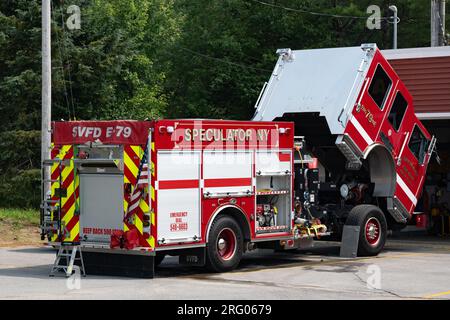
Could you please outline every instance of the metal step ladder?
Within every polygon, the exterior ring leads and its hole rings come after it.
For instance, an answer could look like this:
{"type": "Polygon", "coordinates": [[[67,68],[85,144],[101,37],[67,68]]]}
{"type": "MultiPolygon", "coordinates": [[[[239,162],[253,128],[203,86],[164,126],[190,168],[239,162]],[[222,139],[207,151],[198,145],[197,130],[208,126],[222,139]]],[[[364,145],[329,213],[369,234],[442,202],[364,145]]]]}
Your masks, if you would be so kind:
{"type": "Polygon", "coordinates": [[[56,259],[49,275],[50,277],[54,277],[56,273],[60,272],[64,272],[66,277],[70,277],[72,275],[75,263],[75,261],[80,261],[80,272],[83,277],[86,276],[82,254],[81,247],[79,243],[62,243],[58,251],[56,259]]]}
{"type": "Polygon", "coordinates": [[[61,218],[62,198],[66,197],[66,191],[62,186],[62,177],[61,173],[64,167],[67,163],[67,160],[59,159],[47,159],[42,162],[41,173],[41,183],[42,197],[40,222],[41,226],[41,238],[43,241],[47,235],[50,238],[55,235],[59,236],[57,241],[61,241],[55,261],[50,272],[49,276],[53,277],[59,272],[63,272],[66,277],[70,277],[73,273],[75,262],[80,260],[80,271],[82,276],[86,276],[80,243],[78,242],[64,242],[63,239],[69,233],[61,218]],[[47,179],[45,173],[46,168],[50,168],[56,164],[59,168],[60,175],[57,180],[47,179]],[[60,185],[54,189],[53,197],[49,194],[45,194],[44,189],[45,183],[57,183],[60,185]]]}
{"type": "Polygon", "coordinates": [[[41,198],[42,200],[40,208],[41,210],[40,220],[41,234],[41,240],[45,239],[46,235],[50,235],[50,237],[55,234],[59,234],[61,228],[60,219],[61,195],[57,194],[58,199],[52,199],[49,194],[45,194],[44,189],[45,191],[44,184],[49,183],[59,182],[59,186],[61,186],[62,182],[61,174],[57,180],[50,180],[46,179],[45,174],[45,170],[47,167],[51,167],[55,164],[57,164],[61,173],[63,166],[63,160],[59,159],[48,159],[43,161],[41,168],[41,198]]]}

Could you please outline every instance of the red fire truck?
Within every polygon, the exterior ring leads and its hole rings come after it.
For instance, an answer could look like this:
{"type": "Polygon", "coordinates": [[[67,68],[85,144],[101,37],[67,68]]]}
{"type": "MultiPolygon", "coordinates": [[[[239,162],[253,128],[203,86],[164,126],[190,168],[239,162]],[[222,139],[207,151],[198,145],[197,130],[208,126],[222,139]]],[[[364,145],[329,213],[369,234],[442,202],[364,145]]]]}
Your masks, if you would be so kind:
{"type": "Polygon", "coordinates": [[[237,267],[244,252],[258,248],[287,250],[311,246],[313,240],[326,238],[341,239],[345,225],[358,227],[358,255],[376,255],[383,249],[388,229],[399,229],[405,225],[413,213],[424,182],[425,173],[435,142],[414,114],[412,99],[406,88],[374,44],[360,47],[294,51],[287,49],[278,50],[279,59],[270,79],[261,92],[253,121],[199,120],[190,119],[147,121],[75,121],[53,123],[52,138],[52,158],[44,163],[51,167],[51,193],[44,196],[41,218],[42,238],[47,237],[51,244],[82,247],[84,264],[88,273],[133,274],[152,277],[156,266],[167,255],[180,256],[180,263],[205,266],[216,272],[228,271],[237,267]]]}

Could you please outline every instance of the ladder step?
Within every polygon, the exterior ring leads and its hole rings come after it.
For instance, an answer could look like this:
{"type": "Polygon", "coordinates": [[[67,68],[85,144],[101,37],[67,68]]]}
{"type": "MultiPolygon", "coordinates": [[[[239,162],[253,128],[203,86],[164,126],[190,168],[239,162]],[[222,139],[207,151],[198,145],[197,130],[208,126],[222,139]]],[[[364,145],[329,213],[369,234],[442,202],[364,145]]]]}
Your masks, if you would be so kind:
{"type": "Polygon", "coordinates": [[[43,225],[44,227],[48,227],[57,226],[58,224],[58,222],[44,222],[43,225]]]}
{"type": "Polygon", "coordinates": [[[59,200],[55,200],[47,199],[49,200],[45,200],[42,202],[49,203],[59,203],[59,200]]]}
{"type": "Polygon", "coordinates": [[[59,208],[53,205],[47,204],[46,204],[42,204],[41,207],[43,209],[52,209],[59,208]]]}
{"type": "Polygon", "coordinates": [[[44,231],[55,231],[59,230],[57,228],[47,227],[41,227],[40,229],[44,231]]]}
{"type": "Polygon", "coordinates": [[[57,159],[46,159],[41,163],[44,165],[49,166],[54,164],[57,163],[63,162],[65,160],[57,159]]]}
{"type": "Polygon", "coordinates": [[[43,223],[48,224],[55,224],[59,222],[54,220],[53,220],[51,216],[52,215],[44,215],[43,223]]]}
{"type": "MultiPolygon", "coordinates": [[[[71,256],[71,253],[67,254],[60,254],[60,256],[69,257],[71,256]]],[[[74,258],[77,259],[79,259],[79,257],[74,258]]]]}
{"type": "Polygon", "coordinates": [[[59,207],[49,205],[43,204],[42,206],[41,204],[41,209],[45,209],[50,211],[54,211],[58,210],[59,207]]]}
{"type": "Polygon", "coordinates": [[[56,182],[60,182],[60,180],[58,179],[44,179],[43,182],[49,182],[53,183],[56,182]]]}
{"type": "Polygon", "coordinates": [[[42,225],[43,224],[45,226],[52,226],[60,224],[56,221],[52,221],[46,220],[48,221],[43,221],[42,225]]]}

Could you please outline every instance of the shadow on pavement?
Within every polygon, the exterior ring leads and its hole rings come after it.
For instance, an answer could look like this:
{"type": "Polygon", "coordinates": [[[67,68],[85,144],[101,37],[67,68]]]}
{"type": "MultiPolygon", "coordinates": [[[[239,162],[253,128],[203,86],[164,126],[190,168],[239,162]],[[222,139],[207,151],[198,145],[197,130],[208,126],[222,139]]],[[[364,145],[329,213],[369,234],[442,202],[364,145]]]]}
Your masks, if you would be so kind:
{"type": "Polygon", "coordinates": [[[55,253],[56,255],[56,249],[46,246],[44,246],[40,247],[34,247],[16,248],[12,248],[7,251],[26,253],[40,254],[44,253],[46,254],[51,253],[55,253]]]}
{"type": "MultiPolygon", "coordinates": [[[[256,271],[264,269],[303,266],[306,268],[316,268],[316,266],[311,266],[311,262],[318,265],[322,262],[327,261],[340,260],[340,242],[316,241],[314,248],[299,250],[274,252],[273,250],[256,250],[245,254],[239,266],[234,272],[247,272],[256,271]]],[[[429,252],[438,253],[447,247],[450,251],[450,241],[447,239],[440,241],[434,237],[422,234],[401,234],[393,237],[389,237],[384,252],[388,254],[390,253],[429,252]]],[[[178,264],[178,257],[167,256],[160,266],[156,268],[156,278],[174,278],[180,276],[203,276],[214,275],[202,267],[188,266],[183,266],[178,264]]],[[[45,264],[36,266],[13,268],[8,268],[0,269],[0,276],[47,279],[51,268],[51,264],[45,264]]],[[[56,250],[50,247],[27,247],[23,248],[12,248],[7,250],[13,252],[35,254],[54,254],[56,250]]],[[[342,264],[339,270],[334,270],[334,272],[352,272],[355,270],[349,265],[355,263],[350,260],[348,265],[342,264]]],[[[88,276],[92,279],[99,279],[104,278],[103,276],[88,276]]],[[[122,277],[113,277],[116,279],[131,279],[122,277]]]]}
{"type": "MultiPolygon", "coordinates": [[[[244,272],[257,271],[262,269],[279,268],[288,267],[305,264],[311,262],[311,257],[314,257],[317,262],[324,261],[319,258],[325,256],[329,258],[334,257],[339,257],[339,244],[329,244],[306,250],[298,250],[274,252],[273,250],[256,250],[244,255],[238,268],[231,272],[244,272]]],[[[182,266],[178,264],[178,257],[166,257],[159,267],[156,268],[156,277],[163,278],[167,278],[180,276],[203,275],[212,275],[215,273],[210,273],[203,267],[182,266]]]]}
{"type": "Polygon", "coordinates": [[[38,265],[34,266],[15,268],[4,268],[0,269],[0,277],[12,277],[29,278],[46,279],[50,279],[48,276],[52,265],[38,265]]]}

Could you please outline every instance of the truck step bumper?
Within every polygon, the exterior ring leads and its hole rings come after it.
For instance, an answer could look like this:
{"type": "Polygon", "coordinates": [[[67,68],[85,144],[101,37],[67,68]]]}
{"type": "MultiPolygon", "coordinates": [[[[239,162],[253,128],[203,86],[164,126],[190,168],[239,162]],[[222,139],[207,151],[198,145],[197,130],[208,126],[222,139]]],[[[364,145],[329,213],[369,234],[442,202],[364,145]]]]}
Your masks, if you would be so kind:
{"type": "Polygon", "coordinates": [[[133,255],[96,252],[89,252],[83,251],[83,257],[86,273],[88,275],[104,275],[141,278],[154,278],[154,256],[133,255]]]}

